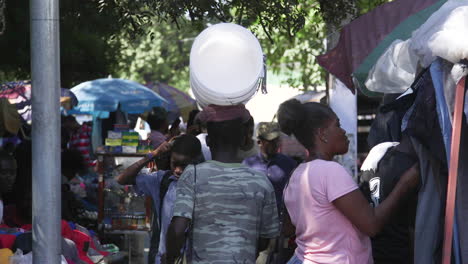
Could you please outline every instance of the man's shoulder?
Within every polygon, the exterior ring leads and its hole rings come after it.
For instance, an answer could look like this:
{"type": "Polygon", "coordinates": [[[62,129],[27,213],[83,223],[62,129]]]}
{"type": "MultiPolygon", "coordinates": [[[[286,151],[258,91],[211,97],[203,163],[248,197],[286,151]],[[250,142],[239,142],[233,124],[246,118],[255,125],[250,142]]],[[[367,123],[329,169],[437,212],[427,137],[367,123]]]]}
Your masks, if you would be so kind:
{"type": "Polygon", "coordinates": [[[247,167],[239,163],[225,163],[212,160],[208,161],[206,161],[202,163],[196,165],[196,169],[204,170],[223,171],[228,172],[239,169],[247,168],[247,167]]]}
{"type": "Polygon", "coordinates": [[[290,169],[294,168],[298,165],[296,161],[290,157],[286,155],[279,153],[278,153],[275,158],[275,163],[279,165],[279,166],[286,167],[290,167],[290,169]]]}
{"type": "Polygon", "coordinates": [[[243,164],[237,163],[223,163],[215,161],[207,161],[196,166],[197,172],[200,171],[200,175],[202,173],[206,175],[222,175],[229,178],[232,174],[232,177],[241,178],[245,177],[249,180],[263,180],[267,179],[264,173],[260,172],[249,167],[243,164]]]}
{"type": "Polygon", "coordinates": [[[276,156],[276,159],[287,162],[292,163],[296,163],[296,161],[290,157],[284,154],[280,153],[279,152],[276,156]]]}
{"type": "Polygon", "coordinates": [[[256,163],[263,161],[262,160],[259,156],[258,154],[254,155],[248,157],[243,160],[242,164],[249,166],[250,165],[256,163]]]}

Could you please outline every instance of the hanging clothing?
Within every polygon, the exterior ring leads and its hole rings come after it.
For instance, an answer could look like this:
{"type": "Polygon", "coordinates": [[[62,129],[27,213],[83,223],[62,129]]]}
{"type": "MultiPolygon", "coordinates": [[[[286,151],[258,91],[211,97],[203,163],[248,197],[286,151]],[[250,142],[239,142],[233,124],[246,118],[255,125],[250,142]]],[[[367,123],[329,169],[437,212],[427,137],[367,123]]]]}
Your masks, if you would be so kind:
{"type": "MultiPolygon", "coordinates": [[[[369,153],[361,169],[360,180],[359,185],[365,196],[372,205],[376,207],[387,198],[399,180],[401,176],[407,170],[417,162],[415,157],[402,151],[399,145],[394,142],[386,142],[375,146],[369,153]]],[[[413,245],[412,232],[414,225],[416,212],[417,196],[415,191],[404,200],[380,233],[371,239],[374,261],[375,264],[391,264],[395,263],[404,264],[409,264],[413,263],[413,245]]]]}
{"type": "Polygon", "coordinates": [[[416,96],[413,104],[411,113],[408,117],[406,129],[403,131],[416,139],[426,148],[440,161],[447,167],[447,163],[445,147],[439,122],[437,112],[435,89],[433,83],[430,71],[425,71],[416,82],[413,89],[416,91],[416,96]]]}
{"type": "MultiPolygon", "coordinates": [[[[431,64],[430,71],[435,92],[436,98],[436,109],[444,144],[447,162],[448,165],[450,162],[452,135],[452,119],[453,105],[449,106],[447,97],[451,99],[452,105],[454,100],[454,93],[456,86],[455,81],[454,81],[450,72],[454,65],[439,58],[431,64]],[[448,91],[452,92],[447,93],[448,91]]],[[[460,242],[458,237],[459,229],[458,219],[455,217],[453,228],[453,250],[454,255],[453,259],[456,264],[461,263],[460,246],[460,242]]],[[[454,209],[457,211],[457,207],[454,209]]]]}
{"type": "Polygon", "coordinates": [[[82,155],[86,164],[91,168],[95,166],[96,164],[96,160],[92,159],[91,155],[93,154],[91,143],[92,129],[93,128],[85,123],[83,123],[78,130],[74,133],[73,134],[70,139],[70,149],[77,149],[82,155]]]}
{"type": "Polygon", "coordinates": [[[418,203],[416,215],[414,250],[414,263],[418,263],[437,264],[441,263],[444,226],[444,218],[447,180],[447,171],[442,169],[441,161],[434,157],[428,149],[416,139],[412,138],[413,145],[418,155],[420,167],[421,183],[421,187],[418,193],[418,203]]]}
{"type": "Polygon", "coordinates": [[[444,222],[445,202],[448,174],[446,153],[441,128],[437,111],[437,103],[435,89],[430,70],[426,70],[419,77],[412,86],[416,94],[416,97],[413,105],[405,115],[402,123],[406,121],[406,126],[403,132],[410,136],[413,147],[417,154],[419,160],[421,180],[421,187],[418,193],[418,202],[416,216],[414,246],[414,263],[437,264],[441,261],[444,222]],[[431,233],[426,231],[431,229],[431,233]]]}
{"type": "MultiPolygon", "coordinates": [[[[418,193],[415,226],[414,251],[414,263],[435,264],[440,263],[443,237],[445,203],[447,180],[447,163],[446,152],[437,110],[436,96],[430,70],[424,70],[418,77],[411,87],[413,92],[402,97],[389,104],[390,111],[382,107],[377,117],[377,123],[371,127],[371,131],[368,140],[369,144],[376,144],[383,141],[395,141],[395,138],[399,139],[403,133],[410,136],[413,147],[416,152],[420,165],[421,187],[418,193]]],[[[390,168],[399,168],[401,164],[397,164],[390,168]]],[[[381,193],[387,191],[380,189],[381,193]]]]}
{"type": "Polygon", "coordinates": [[[384,105],[379,108],[377,115],[374,121],[371,126],[367,141],[369,146],[371,148],[382,142],[399,142],[401,138],[401,125],[402,119],[405,114],[411,106],[412,106],[416,96],[416,93],[411,93],[403,96],[384,105]]]}

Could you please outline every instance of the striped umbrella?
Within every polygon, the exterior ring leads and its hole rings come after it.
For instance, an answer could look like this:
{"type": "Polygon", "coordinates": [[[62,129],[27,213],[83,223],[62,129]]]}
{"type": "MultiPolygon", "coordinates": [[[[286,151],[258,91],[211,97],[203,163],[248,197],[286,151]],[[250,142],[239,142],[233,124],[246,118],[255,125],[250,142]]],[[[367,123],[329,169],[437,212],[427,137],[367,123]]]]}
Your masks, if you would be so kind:
{"type": "Polygon", "coordinates": [[[30,125],[32,120],[31,115],[31,81],[17,81],[15,82],[9,82],[1,84],[0,89],[0,98],[6,98],[11,104],[15,106],[17,110],[23,121],[30,125]]]}
{"type": "Polygon", "coordinates": [[[150,82],[145,85],[151,89],[162,97],[167,100],[169,104],[168,107],[169,115],[169,119],[172,120],[179,116],[180,116],[186,121],[188,120],[189,112],[197,108],[196,100],[191,97],[187,94],[173,87],[163,83],[157,82],[150,82]]]}
{"type": "Polygon", "coordinates": [[[438,10],[448,0],[396,0],[377,7],[372,11],[361,16],[344,27],[341,32],[339,41],[335,48],[324,54],[317,57],[318,63],[328,71],[340,80],[350,89],[354,92],[355,88],[355,83],[366,95],[376,95],[367,90],[364,83],[371,69],[380,57],[392,43],[396,39],[406,40],[410,38],[413,31],[417,29],[429,18],[431,14],[438,10]]]}
{"type": "MultiPolygon", "coordinates": [[[[31,125],[32,116],[31,115],[31,108],[32,104],[31,99],[31,81],[27,80],[22,81],[8,82],[0,84],[0,98],[4,98],[8,100],[10,104],[15,106],[24,123],[31,125]]],[[[68,109],[77,104],[77,100],[75,95],[67,89],[63,88],[61,90],[61,99],[60,97],[61,106],[68,109]]]]}

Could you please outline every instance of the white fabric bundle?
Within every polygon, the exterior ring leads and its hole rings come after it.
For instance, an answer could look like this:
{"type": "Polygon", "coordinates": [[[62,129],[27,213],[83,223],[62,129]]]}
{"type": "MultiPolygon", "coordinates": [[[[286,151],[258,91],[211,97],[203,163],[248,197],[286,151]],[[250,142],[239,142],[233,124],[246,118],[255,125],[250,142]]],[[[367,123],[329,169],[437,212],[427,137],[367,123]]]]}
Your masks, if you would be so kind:
{"type": "Polygon", "coordinates": [[[395,40],[380,57],[369,73],[365,85],[368,90],[381,93],[401,93],[408,89],[413,82],[417,74],[418,64],[425,68],[429,66],[437,57],[441,58],[455,64],[462,59],[468,59],[468,0],[449,0],[438,10],[431,15],[427,21],[414,31],[411,38],[405,41],[401,40],[395,40]]]}
{"type": "Polygon", "coordinates": [[[440,57],[453,63],[458,63],[461,59],[468,58],[468,0],[448,0],[438,11],[434,12],[422,26],[412,34],[410,49],[420,57],[420,62],[423,67],[428,67],[434,61],[436,57],[440,57]]]}
{"type": "Polygon", "coordinates": [[[401,40],[395,40],[378,60],[375,65],[371,70],[365,83],[367,89],[371,91],[383,93],[402,93],[407,90],[413,82],[415,78],[418,62],[418,58],[409,48],[410,44],[410,40],[403,41],[401,40]]]}

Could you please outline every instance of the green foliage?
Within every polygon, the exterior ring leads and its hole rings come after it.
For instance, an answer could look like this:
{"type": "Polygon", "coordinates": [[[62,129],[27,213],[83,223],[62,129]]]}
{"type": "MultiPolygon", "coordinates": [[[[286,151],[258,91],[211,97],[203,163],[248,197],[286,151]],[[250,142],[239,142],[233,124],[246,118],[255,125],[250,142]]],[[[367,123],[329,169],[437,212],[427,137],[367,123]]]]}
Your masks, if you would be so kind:
{"type": "MultiPolygon", "coordinates": [[[[327,34],[325,24],[337,26],[346,18],[355,17],[357,13],[361,14],[388,0],[357,0],[357,11],[353,6],[354,0],[189,0],[96,0],[90,1],[60,0],[61,79],[63,87],[70,87],[83,81],[105,77],[109,74],[142,82],[149,81],[162,81],[184,90],[189,89],[188,64],[190,48],[194,37],[210,23],[231,22],[250,28],[259,39],[266,54],[269,71],[284,77],[284,82],[293,87],[308,89],[323,85],[325,73],[316,63],[315,56],[324,52],[324,44],[327,34]]],[[[8,0],[5,10],[7,29],[0,39],[0,81],[10,81],[30,78],[29,2],[25,0],[8,0]]]]}
{"type": "Polygon", "coordinates": [[[206,22],[232,22],[250,28],[258,38],[267,57],[267,63],[270,74],[280,75],[283,83],[287,85],[305,90],[314,89],[325,84],[325,72],[317,63],[314,57],[325,52],[326,30],[326,23],[338,28],[342,21],[348,18],[356,17],[358,11],[365,12],[386,0],[370,1],[361,0],[356,8],[354,1],[342,0],[337,1],[317,0],[304,0],[252,1],[248,0],[220,1],[209,0],[173,1],[143,1],[147,6],[160,19],[147,22],[153,26],[143,32],[144,36],[121,41],[123,49],[120,56],[117,74],[123,77],[134,79],[141,82],[148,80],[155,80],[167,82],[180,89],[185,90],[189,88],[188,78],[188,63],[191,41],[205,26],[206,22]],[[162,40],[151,41],[149,34],[153,34],[162,40]]]}
{"type": "Polygon", "coordinates": [[[251,23],[259,22],[268,33],[273,30],[277,30],[287,32],[292,35],[300,29],[304,24],[304,13],[298,0],[261,0],[257,1],[245,0],[157,0],[99,0],[101,9],[116,7],[122,15],[122,21],[128,21],[132,26],[128,32],[142,33],[146,31],[140,26],[148,26],[163,21],[174,23],[178,28],[182,24],[184,24],[187,19],[195,23],[206,23],[206,21],[235,22],[248,27],[251,23]]]}
{"type": "Polygon", "coordinates": [[[122,33],[114,44],[122,48],[119,57],[119,62],[114,72],[118,76],[142,82],[151,81],[161,81],[185,91],[189,89],[189,76],[188,69],[190,49],[193,40],[208,22],[215,23],[220,22],[219,18],[243,25],[251,29],[258,37],[266,55],[269,72],[280,75],[285,76],[284,82],[294,87],[309,89],[323,84],[324,74],[320,67],[315,63],[315,56],[323,51],[324,24],[319,12],[319,6],[313,1],[308,1],[313,4],[303,3],[295,7],[294,18],[290,18],[291,14],[282,16],[276,21],[271,18],[266,18],[269,14],[291,8],[283,5],[285,1],[268,1],[264,3],[257,3],[262,1],[246,1],[243,10],[232,8],[229,15],[206,16],[203,21],[197,21],[203,17],[194,16],[196,22],[179,18],[177,24],[163,21],[153,21],[152,26],[147,28],[144,34],[135,38],[126,34],[128,30],[122,33]],[[253,3],[256,3],[262,7],[255,7],[253,3]],[[299,14],[304,15],[299,20],[299,14]],[[305,23],[301,27],[299,23],[305,23]]]}
{"type": "Polygon", "coordinates": [[[359,10],[359,14],[361,15],[366,13],[370,11],[374,8],[382,4],[393,1],[394,0],[358,0],[357,3],[358,8],[359,10]]]}
{"type": "Polygon", "coordinates": [[[276,75],[285,76],[282,81],[289,86],[306,90],[314,89],[319,86],[323,86],[325,73],[316,61],[315,56],[324,52],[325,24],[319,10],[319,5],[314,1],[306,1],[301,7],[307,11],[305,19],[305,25],[292,37],[281,32],[277,32],[272,35],[273,42],[270,42],[265,32],[262,32],[258,25],[251,28],[257,33],[257,35],[267,56],[269,70],[276,75]]]}
{"type": "Polygon", "coordinates": [[[199,32],[196,26],[185,21],[179,30],[175,24],[164,22],[156,22],[153,27],[147,29],[147,33],[135,38],[126,38],[125,32],[118,38],[111,40],[112,44],[120,47],[120,52],[117,56],[118,62],[113,72],[120,77],[134,80],[143,83],[151,81],[157,81],[167,83],[184,91],[189,90],[189,73],[188,69],[190,48],[193,40],[199,32]]]}
{"type": "Polygon", "coordinates": [[[317,0],[320,4],[320,10],[324,20],[333,26],[337,27],[341,25],[343,21],[356,16],[357,12],[356,8],[356,4],[354,0],[343,0],[339,1],[329,0],[317,0]]]}
{"type": "MultiPolygon", "coordinates": [[[[110,73],[110,66],[116,63],[115,56],[116,49],[108,43],[108,39],[114,34],[121,31],[122,26],[118,23],[120,15],[117,9],[107,9],[99,11],[97,1],[87,1],[61,0],[60,6],[61,83],[63,87],[69,87],[86,80],[105,77],[110,73]]],[[[6,30],[0,38],[0,82],[30,79],[30,34],[29,11],[29,1],[8,0],[6,4],[6,30]]]]}

